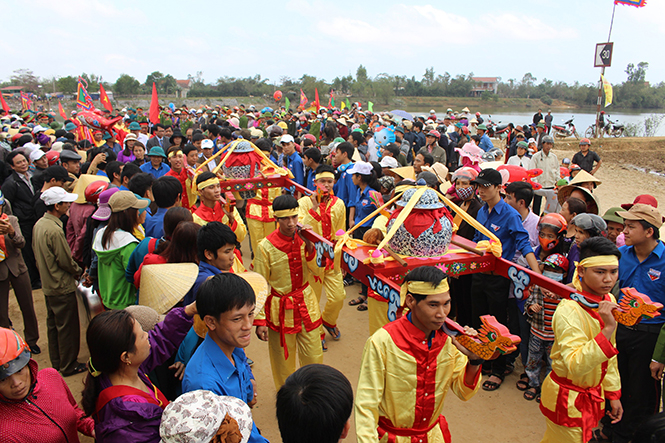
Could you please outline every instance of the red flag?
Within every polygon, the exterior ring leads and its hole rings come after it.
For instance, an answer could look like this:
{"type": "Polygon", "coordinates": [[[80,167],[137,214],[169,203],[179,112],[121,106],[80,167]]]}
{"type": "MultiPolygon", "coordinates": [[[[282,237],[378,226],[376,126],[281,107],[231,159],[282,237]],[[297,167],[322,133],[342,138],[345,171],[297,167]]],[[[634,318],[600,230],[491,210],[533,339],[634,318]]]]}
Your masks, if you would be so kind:
{"type": "Polygon", "coordinates": [[[65,120],[69,119],[68,118],[60,101],[58,101],[59,111],[60,116],[65,120]]]}
{"type": "Polygon", "coordinates": [[[159,109],[158,96],[155,82],[153,82],[152,97],[150,106],[149,111],[149,118],[152,123],[156,124],[160,123],[159,114],[159,109]]]}
{"type": "Polygon", "coordinates": [[[10,109],[4,98],[3,94],[0,91],[0,98],[3,110],[8,114],[10,114],[10,109]]]}
{"type": "Polygon", "coordinates": [[[320,101],[319,99],[318,88],[315,88],[315,97],[316,111],[317,115],[320,109],[320,101]]]}
{"type": "Polygon", "coordinates": [[[304,110],[307,106],[307,102],[308,102],[307,98],[302,89],[301,88],[300,95],[300,107],[304,110]]]}
{"type": "Polygon", "coordinates": [[[100,88],[100,101],[104,107],[104,108],[110,112],[112,112],[113,108],[111,103],[102,84],[101,83],[99,84],[100,88]]]}

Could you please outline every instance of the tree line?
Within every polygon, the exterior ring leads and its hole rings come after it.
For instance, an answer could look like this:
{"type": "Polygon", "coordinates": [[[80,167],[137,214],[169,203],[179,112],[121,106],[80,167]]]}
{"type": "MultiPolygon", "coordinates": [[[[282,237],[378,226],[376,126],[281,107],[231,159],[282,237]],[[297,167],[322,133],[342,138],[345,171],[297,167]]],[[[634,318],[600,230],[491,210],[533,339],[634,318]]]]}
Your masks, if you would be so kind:
{"type": "MultiPolygon", "coordinates": [[[[371,78],[364,66],[360,64],[355,75],[339,76],[330,81],[305,74],[298,78],[284,77],[272,82],[258,74],[252,77],[243,78],[224,76],[213,82],[206,82],[201,71],[188,75],[190,82],[188,97],[270,97],[278,89],[293,102],[298,103],[301,88],[310,100],[314,100],[314,91],[318,89],[321,104],[327,105],[329,91],[334,90],[336,96],[362,97],[383,104],[388,104],[396,97],[468,97],[476,84],[472,73],[453,76],[449,73],[437,74],[433,67],[427,69],[421,78],[393,75],[381,73],[371,78]]],[[[510,79],[499,82],[498,93],[483,92],[481,97],[485,102],[503,98],[524,98],[539,99],[545,106],[559,100],[581,106],[597,104],[598,83],[582,84],[578,82],[570,84],[545,78],[540,81],[529,72],[520,79],[510,79]]],[[[639,109],[652,109],[665,108],[665,82],[651,84],[645,80],[649,63],[641,62],[636,65],[630,63],[625,70],[626,80],[614,85],[614,106],[639,109]]],[[[143,83],[128,74],[121,74],[114,83],[103,80],[101,76],[84,73],[80,76],[87,82],[89,92],[97,92],[101,83],[107,91],[113,91],[115,98],[151,94],[153,81],[159,93],[165,95],[175,95],[178,89],[176,79],[171,75],[155,71],[148,75],[143,83]]],[[[0,83],[1,87],[19,85],[24,86],[27,92],[72,94],[76,92],[78,76],[39,78],[29,68],[15,71],[8,82],[0,83]]]]}

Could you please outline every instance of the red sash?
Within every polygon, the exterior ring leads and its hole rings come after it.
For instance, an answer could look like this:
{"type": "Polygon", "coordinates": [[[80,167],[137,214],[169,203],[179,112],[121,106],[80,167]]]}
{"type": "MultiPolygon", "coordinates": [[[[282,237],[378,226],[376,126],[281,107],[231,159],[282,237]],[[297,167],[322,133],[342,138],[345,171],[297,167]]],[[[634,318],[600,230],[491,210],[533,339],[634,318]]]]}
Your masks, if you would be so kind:
{"type": "MultiPolygon", "coordinates": [[[[285,335],[287,331],[285,324],[285,318],[286,310],[293,310],[293,316],[294,326],[302,322],[299,310],[296,308],[301,304],[305,304],[304,297],[304,290],[310,285],[307,282],[305,285],[286,294],[282,295],[277,292],[273,289],[271,289],[271,293],[265,303],[266,309],[266,318],[270,319],[270,309],[272,298],[277,296],[279,299],[279,321],[280,323],[278,331],[280,335],[280,344],[284,349],[285,360],[289,355],[285,340],[285,335]]],[[[272,322],[270,320],[267,325],[271,326],[272,322]]]]}
{"type": "Polygon", "coordinates": [[[398,428],[393,425],[388,418],[381,416],[380,415],[377,429],[379,438],[380,440],[387,432],[388,436],[388,443],[395,443],[396,437],[401,436],[410,437],[417,439],[423,443],[427,443],[427,433],[439,424],[445,443],[451,443],[451,436],[446,419],[443,415],[440,415],[438,420],[437,420],[427,428],[398,428]]]}
{"type": "Polygon", "coordinates": [[[589,441],[592,437],[592,431],[598,424],[604,413],[603,405],[604,405],[603,391],[601,386],[605,373],[607,362],[603,363],[603,376],[600,383],[596,386],[588,388],[582,388],[573,384],[571,380],[559,376],[553,371],[550,372],[550,378],[559,385],[559,391],[557,399],[556,410],[553,414],[545,408],[541,407],[541,411],[545,412],[546,417],[558,425],[569,427],[581,427],[583,434],[583,441],[589,441]],[[577,418],[572,418],[567,415],[567,406],[570,391],[578,392],[578,395],[575,401],[575,406],[581,413],[583,417],[577,418]],[[562,416],[565,410],[566,416],[562,416]]]}
{"type": "Polygon", "coordinates": [[[124,385],[116,385],[105,388],[100,393],[97,400],[95,414],[99,413],[108,402],[116,398],[132,395],[139,396],[145,399],[150,403],[157,405],[163,410],[169,403],[168,399],[164,395],[155,385],[151,383],[156,398],[141,390],[136,388],[124,385]]]}

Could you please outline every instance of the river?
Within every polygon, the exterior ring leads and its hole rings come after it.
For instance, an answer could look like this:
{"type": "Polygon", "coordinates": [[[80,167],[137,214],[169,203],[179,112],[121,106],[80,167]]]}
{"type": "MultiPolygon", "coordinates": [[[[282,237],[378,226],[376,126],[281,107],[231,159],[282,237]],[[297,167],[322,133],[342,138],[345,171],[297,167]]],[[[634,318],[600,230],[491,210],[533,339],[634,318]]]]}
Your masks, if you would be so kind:
{"type": "MultiPolygon", "coordinates": [[[[595,123],[596,113],[582,110],[577,110],[577,112],[552,112],[553,118],[553,124],[562,124],[569,119],[574,117],[574,124],[581,138],[588,127],[595,123]]],[[[497,112],[488,114],[481,111],[481,116],[486,120],[491,114],[491,119],[495,124],[504,123],[513,123],[515,126],[528,124],[532,122],[535,111],[529,112],[513,112],[502,110],[497,112]]],[[[644,120],[654,113],[613,113],[606,111],[612,121],[617,121],[624,124],[630,123],[643,125],[644,120]]],[[[665,136],[665,118],[656,134],[658,136],[665,136]]],[[[412,115],[429,115],[429,110],[420,110],[415,112],[409,111],[412,115]]],[[[444,114],[445,110],[437,110],[437,117],[444,114]]],[[[547,108],[545,106],[543,115],[546,115],[547,108]]],[[[477,112],[473,108],[472,112],[477,112]]]]}

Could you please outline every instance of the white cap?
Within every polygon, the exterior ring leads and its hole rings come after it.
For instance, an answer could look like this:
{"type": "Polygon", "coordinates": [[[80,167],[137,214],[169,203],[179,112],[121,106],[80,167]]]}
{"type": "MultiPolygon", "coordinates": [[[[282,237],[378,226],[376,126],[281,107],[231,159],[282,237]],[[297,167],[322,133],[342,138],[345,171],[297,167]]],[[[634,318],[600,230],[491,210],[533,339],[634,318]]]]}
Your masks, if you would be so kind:
{"type": "Polygon", "coordinates": [[[208,139],[204,139],[201,144],[201,148],[204,149],[213,149],[214,145],[214,143],[212,140],[208,139]]]}
{"type": "Polygon", "coordinates": [[[372,165],[367,162],[359,161],[354,163],[354,165],[346,171],[349,174],[353,174],[370,175],[373,170],[372,165]]]}
{"type": "Polygon", "coordinates": [[[435,110],[433,108],[431,111],[430,109],[430,114],[435,114],[435,110]]]}
{"type": "Polygon", "coordinates": [[[529,138],[528,140],[528,144],[537,144],[536,140],[534,139],[536,138],[531,137],[533,138],[529,138]]]}
{"type": "Polygon", "coordinates": [[[380,164],[382,168],[395,168],[399,167],[399,163],[396,159],[392,157],[387,156],[382,158],[380,164]]]}
{"type": "Polygon", "coordinates": [[[33,135],[34,134],[37,134],[39,132],[46,131],[46,128],[45,128],[40,125],[36,125],[32,130],[33,135]]]}
{"type": "Polygon", "coordinates": [[[33,162],[40,159],[40,158],[44,157],[45,153],[40,149],[36,149],[32,151],[29,156],[31,161],[33,162]]]}
{"type": "Polygon", "coordinates": [[[74,202],[78,197],[78,195],[66,192],[62,187],[56,187],[52,187],[43,192],[40,197],[44,202],[47,206],[65,202],[74,202]]]}
{"type": "Polygon", "coordinates": [[[286,135],[282,135],[280,140],[280,144],[283,143],[293,143],[294,141],[294,140],[293,136],[289,134],[284,134],[286,135]]]}

